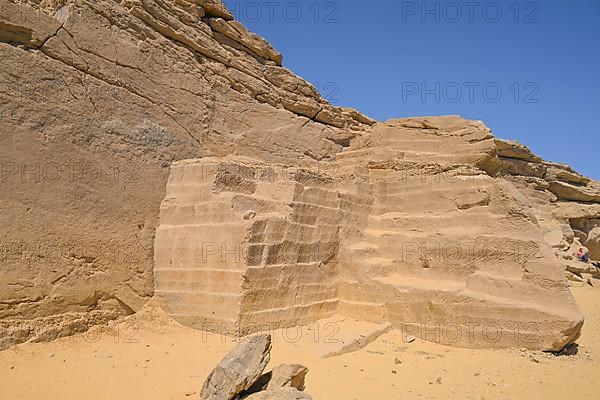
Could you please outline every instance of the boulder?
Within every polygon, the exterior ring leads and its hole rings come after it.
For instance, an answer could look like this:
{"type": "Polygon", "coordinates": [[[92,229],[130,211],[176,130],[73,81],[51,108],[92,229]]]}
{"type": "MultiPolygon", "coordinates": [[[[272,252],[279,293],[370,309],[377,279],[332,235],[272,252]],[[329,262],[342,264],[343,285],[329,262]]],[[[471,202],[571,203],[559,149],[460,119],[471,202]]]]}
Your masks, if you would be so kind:
{"type": "Polygon", "coordinates": [[[246,394],[250,394],[265,390],[274,390],[283,387],[292,387],[303,391],[305,387],[305,377],[308,372],[308,368],[298,364],[281,364],[272,370],[264,374],[247,390],[246,394]]]}
{"type": "Polygon", "coordinates": [[[574,229],[573,232],[575,237],[579,239],[580,242],[584,243],[586,242],[588,237],[587,233],[584,232],[580,230],[574,229]]]}
{"type": "Polygon", "coordinates": [[[600,227],[596,227],[589,232],[585,244],[589,251],[590,258],[593,260],[600,260],[600,227]]]}
{"type": "Polygon", "coordinates": [[[579,261],[571,261],[567,263],[566,269],[567,271],[578,275],[586,273],[591,273],[594,268],[595,270],[595,267],[594,267],[589,264],[579,261]]]}
{"type": "Polygon", "coordinates": [[[272,390],[284,387],[292,387],[303,391],[305,387],[305,378],[309,368],[299,364],[281,364],[273,369],[271,372],[271,376],[266,389],[272,390]]]}
{"type": "Polygon", "coordinates": [[[250,388],[258,379],[261,375],[264,369],[270,360],[271,340],[271,335],[262,334],[245,339],[230,352],[223,359],[208,376],[201,390],[200,397],[204,400],[229,400],[234,398],[242,392],[250,388]]]}
{"type": "Polygon", "coordinates": [[[312,400],[311,396],[292,387],[277,388],[279,389],[269,390],[263,391],[256,393],[244,398],[246,400],[312,400]]]}
{"type": "Polygon", "coordinates": [[[582,283],[585,281],[582,277],[574,273],[568,272],[567,272],[566,276],[569,281],[577,282],[582,283]]]}

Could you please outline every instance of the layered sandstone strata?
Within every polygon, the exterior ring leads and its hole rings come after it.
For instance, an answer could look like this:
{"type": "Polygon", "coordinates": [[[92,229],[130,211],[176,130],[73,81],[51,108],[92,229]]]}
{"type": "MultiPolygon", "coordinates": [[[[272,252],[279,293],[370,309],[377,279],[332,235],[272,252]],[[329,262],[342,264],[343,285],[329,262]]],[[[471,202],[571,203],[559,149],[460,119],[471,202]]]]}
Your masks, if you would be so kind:
{"type": "Polygon", "coordinates": [[[341,312],[359,318],[386,319],[405,330],[442,343],[472,347],[517,346],[548,349],[557,349],[578,337],[583,320],[564,279],[562,269],[542,233],[526,199],[513,185],[503,179],[494,177],[491,168],[497,161],[497,147],[489,130],[483,124],[454,117],[433,117],[395,121],[379,124],[366,136],[337,157],[341,163],[359,163],[368,169],[373,203],[359,237],[347,246],[341,246],[339,267],[346,279],[340,283],[341,312]]]}
{"type": "Polygon", "coordinates": [[[335,257],[340,240],[338,234],[340,211],[338,193],[330,188],[334,182],[330,176],[302,169],[267,164],[244,158],[206,159],[179,162],[173,165],[167,187],[167,195],[162,205],[155,243],[155,268],[156,294],[165,300],[167,311],[180,321],[196,328],[233,333],[244,333],[260,330],[270,324],[291,324],[306,323],[331,315],[337,305],[336,267],[330,261],[335,257]]]}
{"type": "Polygon", "coordinates": [[[170,165],[177,160],[235,154],[272,162],[330,159],[374,121],[355,111],[331,106],[308,83],[280,65],[282,57],[265,40],[245,30],[218,0],[173,1],[169,0],[0,0],[0,189],[3,201],[0,205],[0,335],[0,347],[28,340],[45,340],[86,329],[91,325],[137,311],[154,293],[153,241],[170,165]]]}
{"type": "Polygon", "coordinates": [[[591,249],[590,257],[595,260],[600,260],[600,250],[597,245],[596,233],[600,228],[600,184],[578,173],[566,165],[544,161],[534,154],[526,147],[517,142],[496,139],[499,164],[497,174],[512,182],[527,198],[548,242],[558,251],[568,249],[574,240],[581,245],[586,245],[591,249]]]}
{"type": "Polygon", "coordinates": [[[265,325],[302,324],[340,312],[367,320],[390,321],[398,328],[425,335],[439,324],[448,329],[438,341],[467,346],[512,346],[555,349],[576,339],[583,319],[571,297],[556,255],[579,242],[598,243],[598,184],[564,166],[545,162],[521,145],[495,139],[483,124],[455,117],[410,119],[378,124],[355,110],[330,106],[311,85],[282,66],[282,56],[266,41],[245,29],[218,0],[0,0],[0,190],[3,196],[0,215],[0,349],[19,342],[51,340],[134,312],[156,293],[165,300],[168,312],[188,325],[243,334],[265,325]]]}
{"type": "Polygon", "coordinates": [[[557,350],[578,338],[583,318],[569,291],[561,266],[523,195],[509,182],[485,172],[497,163],[495,139],[483,124],[455,117],[398,120],[379,124],[341,153],[334,162],[297,167],[236,158],[191,160],[173,165],[155,242],[156,294],[165,299],[169,312],[181,321],[194,327],[239,334],[315,321],[337,313],[375,322],[388,321],[398,328],[442,343],[472,347],[525,347],[557,350]]]}

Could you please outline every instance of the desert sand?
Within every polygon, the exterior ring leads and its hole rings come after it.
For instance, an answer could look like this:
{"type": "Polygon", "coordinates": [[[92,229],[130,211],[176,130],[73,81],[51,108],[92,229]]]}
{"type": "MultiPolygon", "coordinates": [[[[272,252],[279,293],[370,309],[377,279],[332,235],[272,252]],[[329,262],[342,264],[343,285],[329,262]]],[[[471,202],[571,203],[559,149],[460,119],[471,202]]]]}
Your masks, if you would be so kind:
{"type": "MultiPolygon", "coordinates": [[[[596,399],[600,391],[599,374],[600,337],[596,334],[600,329],[600,291],[585,285],[572,290],[586,317],[586,324],[580,339],[578,353],[573,356],[557,356],[546,353],[514,350],[470,349],[450,347],[417,340],[405,344],[400,331],[390,331],[359,351],[323,359],[318,352],[330,334],[323,334],[315,345],[313,331],[308,327],[302,328],[303,338],[296,344],[292,331],[288,332],[286,341],[282,332],[274,333],[271,366],[292,360],[308,366],[307,393],[318,399],[445,399],[451,396],[462,399],[596,399]]],[[[134,328],[121,322],[122,330],[99,330],[49,343],[25,343],[0,353],[0,399],[129,399],[136,398],[152,400],[197,398],[202,383],[212,368],[236,343],[234,338],[195,331],[155,313],[140,314],[134,328]]],[[[344,334],[339,332],[331,337],[344,334]]]]}

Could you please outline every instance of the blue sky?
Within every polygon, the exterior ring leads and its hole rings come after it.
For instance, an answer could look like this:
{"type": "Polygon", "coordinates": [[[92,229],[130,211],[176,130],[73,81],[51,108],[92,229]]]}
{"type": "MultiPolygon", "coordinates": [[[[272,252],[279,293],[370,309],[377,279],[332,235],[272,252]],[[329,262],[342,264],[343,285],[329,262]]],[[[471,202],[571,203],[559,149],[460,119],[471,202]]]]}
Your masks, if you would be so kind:
{"type": "Polygon", "coordinates": [[[410,116],[458,114],[467,118],[483,120],[498,137],[518,140],[546,159],[569,164],[582,173],[600,180],[600,129],[597,122],[600,109],[600,0],[490,1],[453,1],[353,0],[258,0],[225,0],[227,5],[241,22],[270,41],[284,56],[284,65],[317,86],[324,97],[336,104],[355,108],[378,120],[410,116]]]}

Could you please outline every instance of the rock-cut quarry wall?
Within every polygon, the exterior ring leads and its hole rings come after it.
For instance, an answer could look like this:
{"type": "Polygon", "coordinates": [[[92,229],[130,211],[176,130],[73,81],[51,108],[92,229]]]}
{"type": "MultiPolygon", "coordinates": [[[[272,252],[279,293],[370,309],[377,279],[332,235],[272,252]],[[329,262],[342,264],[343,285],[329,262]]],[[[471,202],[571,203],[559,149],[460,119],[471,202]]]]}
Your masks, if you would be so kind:
{"type": "MultiPolygon", "coordinates": [[[[219,0],[0,0],[0,193],[0,348],[27,341],[44,341],[78,332],[138,310],[154,294],[163,299],[168,312],[182,322],[203,329],[222,329],[239,335],[253,331],[262,324],[301,324],[339,313],[366,320],[411,325],[415,333],[434,323],[457,329],[494,324],[527,340],[518,347],[557,349],[578,338],[583,320],[564,279],[565,250],[583,241],[597,257],[600,197],[599,184],[562,165],[545,162],[518,143],[496,140],[483,124],[454,117],[419,118],[377,123],[353,109],[330,106],[311,85],[282,66],[282,56],[265,40],[243,28],[219,0]]],[[[491,345],[479,328],[469,341],[455,344],[474,347],[491,345]]],[[[495,346],[515,346],[509,335],[491,343],[495,346]]]]}
{"type": "Polygon", "coordinates": [[[329,176],[298,169],[294,170],[241,158],[221,159],[207,158],[180,162],[173,166],[167,186],[167,196],[162,204],[155,244],[155,268],[156,294],[163,299],[168,313],[184,323],[200,329],[220,331],[224,333],[247,333],[279,324],[286,325],[310,322],[330,315],[337,307],[336,266],[328,262],[335,257],[339,243],[338,229],[340,213],[338,193],[331,188],[333,181],[329,176]]]}
{"type": "Polygon", "coordinates": [[[171,164],[179,160],[232,155],[248,156],[270,162],[330,159],[374,121],[353,110],[329,105],[310,84],[281,66],[282,58],[268,43],[239,24],[219,1],[213,0],[88,0],[0,0],[0,166],[1,170],[0,235],[0,348],[24,341],[41,341],[86,330],[90,326],[137,311],[154,293],[154,236],[171,164]]]}
{"type": "Polygon", "coordinates": [[[561,266],[523,195],[507,180],[496,176],[500,169],[495,140],[485,125],[453,116],[391,121],[377,125],[330,162],[289,166],[236,157],[185,160],[172,166],[155,241],[155,269],[156,295],[164,300],[168,313],[183,323],[200,329],[240,335],[312,322],[337,313],[362,320],[390,323],[394,327],[448,344],[471,347],[525,347],[556,350],[577,339],[584,319],[571,295],[561,266]]]}

